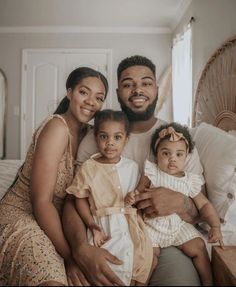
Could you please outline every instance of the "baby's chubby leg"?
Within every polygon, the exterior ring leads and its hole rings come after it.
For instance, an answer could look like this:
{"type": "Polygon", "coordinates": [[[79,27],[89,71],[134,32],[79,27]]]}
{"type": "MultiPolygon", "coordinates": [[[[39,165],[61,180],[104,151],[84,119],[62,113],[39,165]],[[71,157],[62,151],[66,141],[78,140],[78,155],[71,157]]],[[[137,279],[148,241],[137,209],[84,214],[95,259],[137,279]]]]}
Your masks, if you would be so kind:
{"type": "Polygon", "coordinates": [[[204,241],[199,237],[191,240],[177,247],[178,248],[183,251],[183,253],[190,257],[193,261],[193,263],[196,268],[198,272],[203,286],[212,286],[213,283],[211,266],[210,261],[204,241]]]}

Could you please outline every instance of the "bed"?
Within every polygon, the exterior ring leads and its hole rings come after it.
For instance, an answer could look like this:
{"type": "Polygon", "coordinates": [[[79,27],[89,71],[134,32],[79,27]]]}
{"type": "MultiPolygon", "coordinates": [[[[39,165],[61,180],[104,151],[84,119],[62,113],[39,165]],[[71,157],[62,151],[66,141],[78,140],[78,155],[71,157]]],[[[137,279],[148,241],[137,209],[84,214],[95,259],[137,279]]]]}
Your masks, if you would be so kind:
{"type": "Polygon", "coordinates": [[[208,197],[215,207],[220,217],[224,241],[226,245],[236,245],[236,171],[236,36],[225,42],[210,58],[202,72],[196,91],[193,118],[194,127],[192,133],[204,170],[208,197]]]}

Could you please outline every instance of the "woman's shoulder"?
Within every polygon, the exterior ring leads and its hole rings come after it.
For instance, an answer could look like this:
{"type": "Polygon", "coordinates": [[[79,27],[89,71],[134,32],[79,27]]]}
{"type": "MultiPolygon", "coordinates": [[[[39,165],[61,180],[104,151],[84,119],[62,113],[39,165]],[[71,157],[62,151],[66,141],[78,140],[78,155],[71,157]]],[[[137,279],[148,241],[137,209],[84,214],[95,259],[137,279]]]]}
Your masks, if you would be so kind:
{"type": "Polygon", "coordinates": [[[48,140],[51,138],[57,140],[61,140],[65,139],[67,142],[67,136],[69,136],[69,129],[66,123],[66,122],[62,116],[55,115],[51,115],[53,116],[48,117],[40,126],[37,130],[35,134],[35,142],[39,140],[37,139],[47,138],[48,140]]]}

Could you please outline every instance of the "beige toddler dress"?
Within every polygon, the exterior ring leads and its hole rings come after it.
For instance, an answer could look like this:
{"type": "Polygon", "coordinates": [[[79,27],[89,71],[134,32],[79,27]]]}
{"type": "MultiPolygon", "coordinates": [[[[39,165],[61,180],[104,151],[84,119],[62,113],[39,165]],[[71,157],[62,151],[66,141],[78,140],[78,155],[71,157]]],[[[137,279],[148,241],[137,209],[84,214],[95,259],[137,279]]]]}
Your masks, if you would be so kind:
{"type": "MultiPolygon", "coordinates": [[[[139,177],[139,169],[137,163],[123,156],[117,164],[106,164],[98,162],[95,158],[101,155],[95,154],[82,165],[75,176],[72,185],[67,190],[68,193],[73,194],[79,198],[88,198],[90,209],[93,215],[95,222],[104,229],[105,234],[112,237],[101,247],[106,249],[111,253],[123,261],[123,265],[111,265],[113,270],[126,285],[130,285],[131,279],[144,283],[149,275],[152,262],[153,253],[152,246],[145,229],[145,225],[141,217],[137,212],[137,208],[127,207],[124,206],[124,198],[127,192],[134,190],[137,184],[139,177]]],[[[93,244],[91,233],[88,237],[90,243],[93,244]]]]}
{"type": "MultiPolygon", "coordinates": [[[[19,171],[15,182],[0,202],[0,285],[24,285],[28,286],[37,285],[47,281],[56,281],[61,283],[67,285],[67,279],[64,265],[64,261],[55,249],[51,241],[37,223],[32,213],[32,208],[29,189],[30,177],[34,152],[37,142],[40,133],[44,127],[52,118],[56,117],[62,120],[64,124],[68,127],[64,119],[59,115],[52,115],[45,120],[35,133],[31,144],[28,150],[25,162],[19,171]]],[[[66,194],[65,190],[71,184],[73,177],[74,169],[71,145],[71,137],[68,128],[68,146],[59,164],[57,180],[56,181],[53,201],[60,214],[63,200],[66,194]]]]}

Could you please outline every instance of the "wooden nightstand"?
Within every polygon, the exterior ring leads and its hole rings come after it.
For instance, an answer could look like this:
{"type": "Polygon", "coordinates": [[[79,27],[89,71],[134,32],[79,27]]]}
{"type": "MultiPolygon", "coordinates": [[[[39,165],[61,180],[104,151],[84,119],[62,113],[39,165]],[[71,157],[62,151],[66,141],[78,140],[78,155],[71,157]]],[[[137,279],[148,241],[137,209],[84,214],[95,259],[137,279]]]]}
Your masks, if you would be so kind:
{"type": "Polygon", "coordinates": [[[213,246],[212,249],[212,264],[214,283],[217,286],[236,286],[236,246],[225,246],[224,250],[222,249],[218,246],[213,246]]]}

